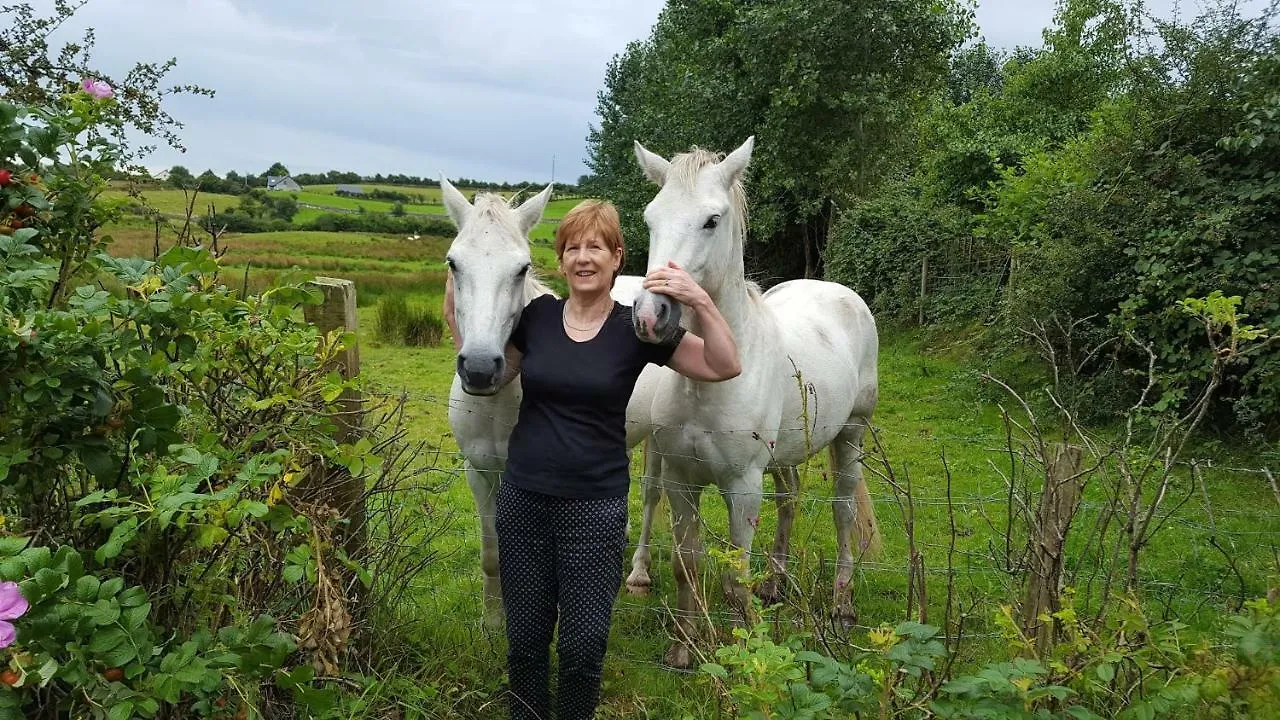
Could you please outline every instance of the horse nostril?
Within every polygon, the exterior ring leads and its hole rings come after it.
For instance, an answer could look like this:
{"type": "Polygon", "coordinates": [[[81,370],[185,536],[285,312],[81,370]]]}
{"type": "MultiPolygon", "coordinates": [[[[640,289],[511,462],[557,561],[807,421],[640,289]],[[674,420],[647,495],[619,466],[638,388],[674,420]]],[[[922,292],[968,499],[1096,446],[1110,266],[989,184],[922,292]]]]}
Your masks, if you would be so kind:
{"type": "Polygon", "coordinates": [[[669,312],[668,307],[665,303],[657,303],[656,314],[658,321],[666,320],[665,319],[669,312]]]}

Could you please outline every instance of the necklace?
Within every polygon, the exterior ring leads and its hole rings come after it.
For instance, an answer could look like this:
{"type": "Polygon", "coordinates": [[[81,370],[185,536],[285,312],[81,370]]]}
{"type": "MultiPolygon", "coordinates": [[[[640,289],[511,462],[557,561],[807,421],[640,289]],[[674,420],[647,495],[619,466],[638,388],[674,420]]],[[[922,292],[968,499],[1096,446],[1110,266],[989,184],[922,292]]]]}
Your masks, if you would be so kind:
{"type": "Polygon", "coordinates": [[[566,327],[579,332],[589,332],[597,329],[603,321],[608,316],[608,310],[612,310],[611,305],[598,321],[584,328],[578,327],[570,323],[567,318],[567,311],[568,301],[562,307],[562,321],[566,327]]]}

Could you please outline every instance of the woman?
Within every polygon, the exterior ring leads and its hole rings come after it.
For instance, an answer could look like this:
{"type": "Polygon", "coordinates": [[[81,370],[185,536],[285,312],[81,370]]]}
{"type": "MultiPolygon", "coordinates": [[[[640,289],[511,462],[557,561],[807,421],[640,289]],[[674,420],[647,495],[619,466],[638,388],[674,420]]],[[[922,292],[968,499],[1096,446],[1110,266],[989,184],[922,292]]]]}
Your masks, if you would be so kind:
{"type": "MultiPolygon", "coordinates": [[[[522,377],[523,395],[518,420],[510,438],[506,469],[496,502],[500,573],[507,626],[512,720],[549,718],[549,646],[559,620],[557,718],[565,720],[594,717],[613,603],[621,583],[630,477],[625,435],[625,410],[637,378],[647,363],[666,365],[688,378],[718,382],[737,376],[742,368],[730,329],[706,293],[676,264],[649,272],[643,287],[669,296],[695,312],[702,337],[681,331],[662,345],[641,343],[632,328],[631,309],[614,302],[609,293],[625,259],[619,219],[612,204],[588,199],[566,214],[557,230],[555,249],[570,291],[566,301],[542,295],[526,306],[511,337],[508,357],[522,377]]],[[[451,319],[451,301],[446,293],[446,317],[451,319]]]]}

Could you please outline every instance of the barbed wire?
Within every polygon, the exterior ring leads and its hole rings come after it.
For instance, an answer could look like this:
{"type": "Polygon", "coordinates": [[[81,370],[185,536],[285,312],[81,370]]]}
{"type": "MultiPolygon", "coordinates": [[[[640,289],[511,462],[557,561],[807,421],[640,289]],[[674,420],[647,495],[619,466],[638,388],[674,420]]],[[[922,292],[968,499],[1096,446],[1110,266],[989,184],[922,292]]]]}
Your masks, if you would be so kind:
{"type": "MultiPolygon", "coordinates": [[[[487,421],[499,422],[508,429],[513,429],[517,421],[508,415],[497,416],[495,410],[503,410],[518,415],[519,404],[502,402],[494,398],[467,398],[459,400],[430,393],[403,393],[404,397],[479,416],[487,421]]],[[[1005,433],[971,435],[927,433],[908,433],[865,422],[845,423],[823,423],[821,427],[832,429],[838,428],[865,427],[876,435],[915,440],[925,439],[937,442],[961,442],[969,444],[998,444],[984,449],[995,452],[1008,453],[1009,436],[1005,433]]],[[[809,425],[786,425],[764,430],[751,428],[696,429],[702,435],[744,435],[767,443],[763,438],[766,433],[815,432],[817,423],[809,425]]],[[[1249,468],[1215,464],[1212,459],[1198,459],[1193,461],[1183,461],[1178,464],[1186,467],[1197,463],[1203,467],[1236,472],[1264,475],[1277,472],[1276,467],[1249,468]]],[[[655,430],[676,430],[689,433],[689,427],[681,425],[668,425],[649,422],[644,425],[655,430]]],[[[1013,438],[1018,445],[1031,440],[1025,438],[1013,438]]],[[[626,424],[630,427],[637,426],[638,421],[627,419],[626,424]]],[[[1275,453],[1276,460],[1280,462],[1280,453],[1275,453]]],[[[1272,455],[1264,452],[1264,458],[1272,455]]]]}

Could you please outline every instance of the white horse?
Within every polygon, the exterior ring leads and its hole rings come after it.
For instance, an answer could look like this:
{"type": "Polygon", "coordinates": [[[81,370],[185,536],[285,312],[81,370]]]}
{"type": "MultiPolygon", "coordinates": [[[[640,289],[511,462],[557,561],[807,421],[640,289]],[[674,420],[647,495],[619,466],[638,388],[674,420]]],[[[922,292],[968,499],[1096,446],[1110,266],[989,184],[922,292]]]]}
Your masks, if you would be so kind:
{"type": "Polygon", "coordinates": [[[464,460],[464,471],[477,508],[481,531],[485,624],[495,628],[503,622],[495,516],[496,493],[506,461],[508,439],[517,419],[522,392],[518,377],[503,385],[508,368],[505,352],[507,341],[524,306],[534,298],[552,291],[540,282],[532,268],[528,233],[539,221],[552,192],[551,186],[514,209],[501,196],[489,193],[477,194],[474,207],[446,178],[441,183],[443,202],[458,231],[445,257],[453,277],[456,323],[463,340],[450,393],[449,423],[464,460]]]}
{"type": "MultiPolygon", "coordinates": [[[[459,231],[446,255],[454,279],[455,319],[463,340],[450,394],[449,423],[464,461],[464,470],[480,520],[485,624],[495,628],[503,622],[495,517],[496,494],[506,464],[508,440],[517,419],[522,392],[518,376],[503,386],[507,368],[505,346],[523,307],[541,294],[554,294],[532,272],[528,233],[539,221],[551,194],[551,186],[514,209],[500,195],[479,193],[473,206],[449,181],[441,179],[442,197],[448,213],[459,231]]],[[[630,449],[647,437],[650,431],[649,410],[658,375],[669,370],[652,366],[641,375],[628,407],[627,442],[630,449]]],[[[643,559],[643,586],[648,587],[648,530],[662,491],[646,478],[643,482],[645,505],[643,543],[636,556],[643,559]]],[[[642,277],[619,276],[611,293],[616,300],[629,306],[639,293],[642,277]]],[[[646,464],[654,461],[646,452],[646,464]]]]}
{"type": "MultiPolygon", "coordinates": [[[[744,277],[743,245],[746,231],[746,201],[740,178],[750,159],[755,138],[751,138],[723,159],[696,148],[669,161],[635,144],[635,154],[646,176],[662,188],[644,211],[650,234],[648,268],[658,268],[677,261],[708,293],[734,332],[743,369],[741,376],[722,383],[699,383],[672,373],[659,374],[650,413],[656,450],[661,457],[661,483],[671,505],[675,538],[675,579],[678,587],[677,640],[665,659],[675,667],[691,665],[690,649],[683,641],[692,638],[699,545],[699,496],[706,485],[718,486],[728,507],[731,543],[746,555],[751,547],[761,505],[763,473],[773,474],[779,499],[779,525],[770,562],[775,577],[785,572],[798,483],[797,465],[828,447],[835,484],[833,508],[838,551],[832,610],[837,619],[851,623],[855,617],[850,586],[854,564],[854,535],[860,552],[875,550],[879,540],[874,508],[861,474],[862,438],[877,403],[878,336],[874,320],[865,302],[854,291],[835,283],[800,279],[783,283],[762,296],[744,277]]],[[[645,291],[634,301],[636,333],[663,335],[671,313],[668,297],[645,291]]],[[[739,572],[725,576],[725,595],[742,611],[750,599],[739,572]]]]}

